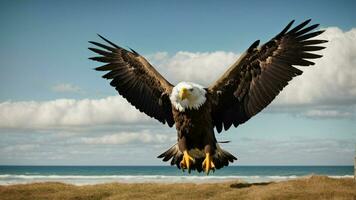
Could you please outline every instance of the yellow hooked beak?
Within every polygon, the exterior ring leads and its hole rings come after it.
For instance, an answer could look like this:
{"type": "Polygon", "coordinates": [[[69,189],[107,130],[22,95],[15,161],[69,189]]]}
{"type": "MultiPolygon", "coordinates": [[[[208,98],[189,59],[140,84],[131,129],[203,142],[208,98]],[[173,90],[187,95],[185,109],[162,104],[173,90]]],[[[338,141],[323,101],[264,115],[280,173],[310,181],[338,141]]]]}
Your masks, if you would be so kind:
{"type": "Polygon", "coordinates": [[[180,91],[179,92],[179,98],[182,100],[186,99],[189,95],[189,93],[188,89],[183,87],[183,89],[182,87],[180,91]]]}

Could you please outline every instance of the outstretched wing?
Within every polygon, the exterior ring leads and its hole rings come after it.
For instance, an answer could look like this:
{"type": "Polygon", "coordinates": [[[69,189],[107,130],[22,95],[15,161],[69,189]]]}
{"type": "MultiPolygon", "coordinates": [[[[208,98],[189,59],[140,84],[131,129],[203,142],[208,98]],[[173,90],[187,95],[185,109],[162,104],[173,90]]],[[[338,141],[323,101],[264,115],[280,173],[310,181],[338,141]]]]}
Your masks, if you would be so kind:
{"type": "Polygon", "coordinates": [[[171,109],[171,104],[169,99],[169,95],[171,92],[173,86],[157,72],[149,62],[143,57],[133,50],[129,51],[118,46],[99,35],[99,37],[110,45],[106,45],[91,41],[89,42],[102,49],[94,48],[88,48],[101,56],[96,57],[92,57],[89,59],[105,63],[108,63],[95,69],[99,71],[110,71],[102,77],[111,80],[110,85],[116,88],[116,90],[134,106],[139,110],[163,123],[167,122],[169,126],[173,126],[174,122],[171,109]]]}
{"type": "Polygon", "coordinates": [[[318,45],[328,41],[322,40],[310,39],[322,33],[324,31],[317,31],[311,32],[320,24],[316,24],[306,27],[305,26],[312,20],[308,20],[289,30],[295,20],[293,20],[277,35],[268,42],[258,48],[259,40],[253,43],[245,53],[208,89],[212,95],[216,97],[214,110],[212,114],[214,125],[220,133],[223,127],[226,130],[230,128],[232,124],[236,127],[258,113],[270,103],[288,83],[294,77],[302,74],[302,71],[294,67],[295,65],[304,66],[314,65],[314,63],[305,59],[313,59],[322,57],[311,52],[323,49],[324,47],[318,45]]]}

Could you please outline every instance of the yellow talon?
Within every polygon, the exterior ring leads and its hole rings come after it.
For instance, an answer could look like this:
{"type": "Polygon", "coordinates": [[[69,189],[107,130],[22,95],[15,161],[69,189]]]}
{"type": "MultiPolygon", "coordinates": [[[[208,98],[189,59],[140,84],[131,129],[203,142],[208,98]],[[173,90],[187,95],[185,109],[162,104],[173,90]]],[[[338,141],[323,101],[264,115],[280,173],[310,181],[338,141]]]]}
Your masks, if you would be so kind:
{"type": "Polygon", "coordinates": [[[181,168],[184,170],[184,169],[188,169],[189,173],[190,172],[190,168],[191,164],[195,162],[194,158],[192,158],[188,153],[186,149],[183,153],[183,157],[181,162],[180,163],[181,168]]]}
{"type": "Polygon", "coordinates": [[[211,157],[209,153],[206,153],[206,156],[202,164],[202,166],[207,175],[208,175],[210,171],[211,169],[214,173],[215,169],[215,166],[213,162],[212,155],[211,157]]]}

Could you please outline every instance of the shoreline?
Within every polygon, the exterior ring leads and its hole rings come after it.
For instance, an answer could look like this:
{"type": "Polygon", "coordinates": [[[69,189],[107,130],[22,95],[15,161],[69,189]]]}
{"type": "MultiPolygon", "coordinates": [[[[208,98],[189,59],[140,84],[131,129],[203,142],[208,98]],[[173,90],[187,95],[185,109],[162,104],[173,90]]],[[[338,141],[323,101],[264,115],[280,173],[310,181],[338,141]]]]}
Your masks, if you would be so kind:
{"type": "Polygon", "coordinates": [[[56,182],[46,182],[0,186],[0,199],[91,199],[168,199],[205,199],[209,198],[214,199],[277,199],[307,199],[356,199],[356,182],[351,178],[331,178],[324,176],[309,176],[291,180],[272,182],[246,183],[239,180],[234,180],[226,182],[214,183],[139,183],[108,183],[78,186],[72,184],[68,184],[56,182]]]}

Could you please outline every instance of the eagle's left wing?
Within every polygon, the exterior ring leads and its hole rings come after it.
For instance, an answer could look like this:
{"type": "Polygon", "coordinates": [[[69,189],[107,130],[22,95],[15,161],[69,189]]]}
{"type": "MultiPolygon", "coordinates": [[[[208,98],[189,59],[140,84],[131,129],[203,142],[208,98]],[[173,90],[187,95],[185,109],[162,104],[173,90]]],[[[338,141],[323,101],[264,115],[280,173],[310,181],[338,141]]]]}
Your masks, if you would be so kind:
{"type": "Polygon", "coordinates": [[[173,115],[171,111],[171,104],[169,99],[169,95],[173,87],[162,75],[158,73],[150,63],[143,57],[131,49],[132,52],[120,47],[99,35],[99,36],[110,45],[106,45],[91,41],[89,42],[93,44],[101,48],[102,49],[94,48],[88,48],[101,56],[95,57],[91,57],[90,59],[101,62],[107,63],[104,65],[95,69],[99,71],[110,71],[102,77],[111,80],[110,85],[116,88],[116,90],[134,106],[139,110],[151,117],[156,119],[162,123],[167,123],[170,127],[174,125],[173,115]]]}
{"type": "Polygon", "coordinates": [[[315,24],[308,27],[304,28],[311,20],[308,20],[295,27],[291,30],[289,30],[294,21],[293,19],[279,34],[263,45],[258,47],[259,41],[254,42],[251,46],[225,73],[225,74],[207,89],[215,98],[215,105],[212,112],[213,122],[218,132],[221,132],[223,127],[226,130],[230,128],[232,124],[236,127],[258,113],[270,103],[288,83],[294,77],[302,74],[302,71],[292,66],[294,65],[305,66],[313,65],[314,63],[305,59],[313,59],[322,57],[309,52],[317,51],[325,48],[319,45],[328,41],[311,39],[324,31],[310,32],[319,26],[315,24]]]}

